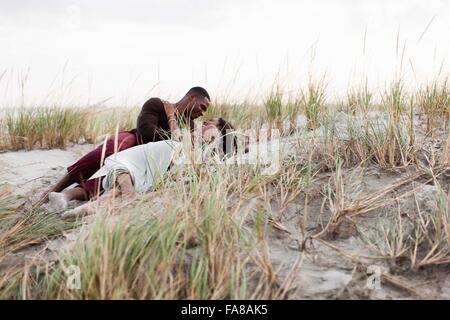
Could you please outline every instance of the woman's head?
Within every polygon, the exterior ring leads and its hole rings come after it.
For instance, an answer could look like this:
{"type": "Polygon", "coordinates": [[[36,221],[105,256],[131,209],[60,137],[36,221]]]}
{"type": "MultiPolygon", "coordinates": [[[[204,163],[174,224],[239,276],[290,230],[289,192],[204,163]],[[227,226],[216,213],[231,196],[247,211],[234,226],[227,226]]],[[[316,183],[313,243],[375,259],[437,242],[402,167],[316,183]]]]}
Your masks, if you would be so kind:
{"type": "Polygon", "coordinates": [[[233,125],[224,119],[219,117],[204,122],[202,128],[202,141],[209,144],[216,143],[222,154],[230,156],[237,152],[237,143],[236,130],[233,125]]]}

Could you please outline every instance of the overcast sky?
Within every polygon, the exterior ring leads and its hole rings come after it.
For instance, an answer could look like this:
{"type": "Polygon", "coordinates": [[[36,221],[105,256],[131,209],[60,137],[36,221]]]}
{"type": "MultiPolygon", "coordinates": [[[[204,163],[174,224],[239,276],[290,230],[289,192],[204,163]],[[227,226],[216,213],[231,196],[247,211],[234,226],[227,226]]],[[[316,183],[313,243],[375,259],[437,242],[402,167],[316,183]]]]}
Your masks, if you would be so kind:
{"type": "Polygon", "coordinates": [[[109,104],[140,104],[151,96],[159,96],[176,101],[190,86],[204,85],[213,97],[225,98],[262,96],[276,80],[292,92],[306,83],[310,74],[317,78],[325,73],[331,93],[345,93],[346,88],[360,82],[366,75],[372,88],[381,88],[394,77],[395,72],[404,75],[410,84],[426,81],[440,72],[448,75],[448,66],[450,18],[450,0],[372,0],[321,0],[317,1],[279,0],[190,0],[66,1],[62,0],[20,1],[0,1],[0,77],[0,106],[19,105],[25,95],[25,104],[61,103],[66,104],[91,104],[107,99],[109,104]],[[19,79],[25,77],[29,67],[29,74],[22,91],[19,79]]]}

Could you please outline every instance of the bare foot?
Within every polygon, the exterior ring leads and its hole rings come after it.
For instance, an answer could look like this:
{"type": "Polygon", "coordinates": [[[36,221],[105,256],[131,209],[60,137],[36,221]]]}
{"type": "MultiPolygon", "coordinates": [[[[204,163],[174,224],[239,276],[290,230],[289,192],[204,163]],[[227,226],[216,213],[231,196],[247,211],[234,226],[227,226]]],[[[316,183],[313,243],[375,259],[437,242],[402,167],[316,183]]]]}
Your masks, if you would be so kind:
{"type": "Polygon", "coordinates": [[[49,202],[49,193],[52,192],[52,189],[48,189],[50,190],[45,191],[40,197],[33,205],[35,208],[40,206],[49,202]]]}
{"type": "Polygon", "coordinates": [[[53,211],[59,212],[64,210],[67,209],[68,203],[67,196],[63,193],[54,192],[50,192],[48,198],[49,196],[49,208],[53,211]]]}
{"type": "Polygon", "coordinates": [[[95,210],[89,202],[73,209],[66,211],[60,216],[64,219],[70,219],[82,217],[96,213],[95,212],[95,210]]]}

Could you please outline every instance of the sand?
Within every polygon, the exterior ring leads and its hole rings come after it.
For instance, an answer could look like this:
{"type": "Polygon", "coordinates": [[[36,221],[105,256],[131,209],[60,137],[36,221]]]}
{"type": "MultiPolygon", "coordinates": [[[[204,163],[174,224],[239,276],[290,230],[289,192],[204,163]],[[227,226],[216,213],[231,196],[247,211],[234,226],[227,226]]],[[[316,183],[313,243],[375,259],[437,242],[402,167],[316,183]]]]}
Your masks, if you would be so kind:
{"type": "Polygon", "coordinates": [[[42,192],[66,173],[66,168],[78,160],[81,156],[94,148],[94,145],[76,145],[65,150],[57,149],[8,152],[0,153],[0,184],[10,185],[16,194],[30,195],[42,193],[42,192]]]}
{"type": "MultiPolygon", "coordinates": [[[[314,241],[313,246],[307,243],[305,248],[301,248],[295,235],[299,233],[298,215],[302,212],[304,200],[301,196],[299,199],[289,204],[281,215],[277,202],[273,201],[273,214],[282,228],[271,228],[268,235],[269,257],[275,267],[279,272],[278,276],[281,282],[293,275],[292,288],[289,299],[396,299],[439,298],[450,299],[450,270],[446,266],[408,272],[398,272],[398,268],[382,260],[365,259],[364,256],[375,256],[374,252],[369,249],[355,230],[351,230],[346,234],[324,241],[314,241]],[[385,276],[381,277],[380,288],[372,288],[368,282],[371,268],[378,268],[385,276]]],[[[0,184],[5,184],[10,186],[14,194],[35,199],[47,188],[65,174],[65,168],[73,163],[83,154],[93,149],[94,145],[74,145],[66,150],[37,150],[0,153],[0,184]]],[[[409,176],[413,173],[410,169],[394,170],[383,170],[373,167],[365,169],[363,178],[364,194],[372,194],[409,176]]],[[[28,259],[44,255],[48,260],[56,256],[58,251],[75,241],[77,231],[65,234],[44,244],[15,253],[10,262],[17,263],[21,258],[28,259]]],[[[412,210],[416,203],[424,209],[431,208],[435,188],[421,180],[398,188],[395,192],[399,194],[415,188],[416,198],[410,197],[402,200],[401,205],[404,211],[412,210]]],[[[359,218],[363,225],[372,225],[381,214],[388,216],[397,211],[396,207],[386,206],[359,218]]],[[[317,217],[323,202],[319,197],[310,199],[310,216],[317,217]]],[[[360,168],[349,168],[344,174],[348,176],[355,175],[360,168]]],[[[248,206],[256,211],[262,205],[255,201],[250,201],[248,206]]],[[[328,178],[331,173],[324,172],[321,176],[328,178]]],[[[317,223],[314,219],[310,222],[312,226],[317,223]]],[[[289,144],[289,138],[285,142],[289,144]]]]}

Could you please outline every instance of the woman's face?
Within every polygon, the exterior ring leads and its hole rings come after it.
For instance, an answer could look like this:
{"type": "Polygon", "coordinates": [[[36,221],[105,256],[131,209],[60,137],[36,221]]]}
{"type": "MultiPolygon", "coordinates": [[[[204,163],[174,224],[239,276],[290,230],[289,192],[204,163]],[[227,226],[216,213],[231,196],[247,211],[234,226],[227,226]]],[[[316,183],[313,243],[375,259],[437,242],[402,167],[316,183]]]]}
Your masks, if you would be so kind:
{"type": "Polygon", "coordinates": [[[193,133],[193,135],[194,139],[202,144],[210,144],[214,142],[219,140],[221,134],[220,133],[217,126],[218,123],[216,119],[212,119],[212,120],[205,121],[202,126],[196,129],[193,133]]]}
{"type": "Polygon", "coordinates": [[[209,144],[213,142],[218,140],[220,136],[220,132],[217,127],[218,123],[218,119],[217,118],[213,118],[213,119],[203,122],[203,123],[202,127],[198,128],[195,133],[195,136],[200,138],[201,143],[204,144],[209,144]]]}
{"type": "Polygon", "coordinates": [[[204,124],[201,129],[201,133],[202,141],[203,144],[209,144],[218,141],[218,140],[220,136],[220,132],[215,124],[210,123],[208,124],[204,124]]]}
{"type": "Polygon", "coordinates": [[[218,127],[219,123],[219,118],[213,118],[211,119],[203,122],[203,126],[208,125],[212,125],[216,126],[216,128],[218,127]]]}

